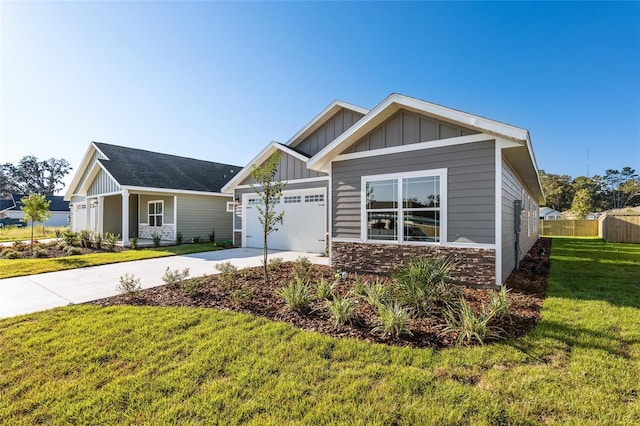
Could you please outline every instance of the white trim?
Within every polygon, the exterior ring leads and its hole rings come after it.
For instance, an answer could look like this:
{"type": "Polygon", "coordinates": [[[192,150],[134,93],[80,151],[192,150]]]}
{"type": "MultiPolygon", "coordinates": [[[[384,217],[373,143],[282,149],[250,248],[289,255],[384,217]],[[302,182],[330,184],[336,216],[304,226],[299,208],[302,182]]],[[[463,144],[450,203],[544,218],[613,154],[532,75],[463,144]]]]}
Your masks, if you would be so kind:
{"type": "MultiPolygon", "coordinates": [[[[307,178],[291,180],[280,181],[286,185],[291,184],[291,185],[296,184],[310,183],[313,182],[328,181],[330,180],[329,176],[320,176],[322,177],[307,178]]],[[[247,184],[245,185],[239,185],[234,188],[236,189],[245,189],[252,188],[252,186],[247,184]]],[[[259,188],[263,185],[258,184],[254,184],[253,187],[259,188]]],[[[274,181],[270,183],[275,183],[274,181]]]]}
{"type": "Polygon", "coordinates": [[[160,192],[170,194],[204,195],[211,196],[215,196],[226,197],[228,198],[233,197],[233,194],[223,193],[210,192],[190,190],[185,190],[165,188],[137,187],[139,186],[122,186],[123,190],[135,191],[144,194],[144,192],[160,192]]]}
{"type": "Polygon", "coordinates": [[[502,173],[503,162],[502,157],[502,148],[500,143],[496,140],[494,148],[495,176],[495,181],[494,185],[495,191],[495,221],[494,225],[495,229],[495,235],[494,240],[496,248],[495,259],[495,282],[497,286],[502,286],[502,237],[502,188],[503,184],[502,173]]]}
{"type": "Polygon", "coordinates": [[[334,242],[354,243],[360,243],[365,244],[368,243],[359,238],[335,238],[335,237],[331,239],[334,242]]]}
{"type": "MultiPolygon", "coordinates": [[[[165,210],[164,205],[164,200],[148,200],[147,203],[146,214],[147,222],[146,222],[148,227],[153,228],[161,228],[164,224],[165,226],[164,214],[165,210]],[[157,224],[157,220],[154,220],[154,225],[150,225],[150,216],[158,217],[156,216],[158,216],[157,212],[152,215],[151,215],[148,208],[150,204],[154,203],[154,211],[155,209],[155,204],[160,203],[162,204],[162,208],[161,219],[162,224],[159,227],[157,224]]],[[[174,218],[174,226],[175,224],[175,216],[174,218]]]]}
{"type": "Polygon", "coordinates": [[[298,159],[306,164],[309,159],[309,157],[303,155],[296,151],[295,151],[288,147],[275,141],[272,141],[228,182],[228,183],[221,188],[221,191],[227,193],[232,192],[238,185],[241,182],[249,176],[254,166],[259,166],[271,156],[276,150],[280,150],[298,159]]]}
{"type": "Polygon", "coordinates": [[[448,197],[447,182],[448,168],[434,169],[417,171],[361,176],[360,200],[361,240],[368,243],[378,243],[382,244],[391,243],[395,243],[401,245],[427,245],[440,246],[446,243],[448,238],[447,225],[447,201],[448,197]],[[439,190],[440,198],[440,205],[437,210],[440,218],[439,229],[439,242],[408,241],[404,241],[404,221],[402,205],[403,189],[401,180],[405,178],[418,177],[431,177],[438,176],[440,180],[440,186],[439,190]],[[366,183],[370,181],[383,180],[389,179],[398,180],[398,206],[396,210],[398,214],[397,224],[398,236],[398,240],[372,240],[367,238],[367,229],[366,188],[366,183]]]}
{"type": "Polygon", "coordinates": [[[242,229],[235,229],[234,227],[233,232],[242,232],[242,229]]]}
{"type": "Polygon", "coordinates": [[[177,195],[174,195],[174,218],[173,225],[174,223],[173,236],[173,241],[177,240],[178,224],[178,208],[177,203],[178,205],[178,199],[177,195]]]}
{"type": "Polygon", "coordinates": [[[327,191],[327,212],[326,217],[326,241],[327,253],[329,261],[329,267],[332,263],[332,242],[334,241],[333,236],[333,214],[332,210],[333,200],[333,193],[332,162],[329,166],[329,170],[328,179],[329,179],[327,191]]]}
{"type": "Polygon", "coordinates": [[[342,108],[357,112],[366,115],[370,110],[339,100],[335,100],[318,114],[292,137],[287,141],[286,145],[291,146],[297,146],[292,143],[307,136],[317,129],[342,108]]]}
{"type": "Polygon", "coordinates": [[[75,188],[82,183],[80,180],[83,174],[80,170],[84,171],[88,167],[90,159],[92,155],[91,151],[94,150],[99,153],[108,158],[103,152],[99,150],[95,144],[95,141],[91,141],[91,142],[84,155],[77,172],[75,173],[73,178],[64,196],[64,200],[70,201],[74,193],[75,188]]]}
{"type": "Polygon", "coordinates": [[[88,194],[86,197],[92,197],[90,198],[99,197],[105,197],[117,195],[121,195],[123,191],[124,190],[114,191],[116,192],[103,193],[89,196],[88,194]]]}
{"type": "Polygon", "coordinates": [[[445,244],[440,245],[443,247],[458,248],[471,248],[486,249],[497,250],[496,246],[495,244],[479,243],[465,243],[449,242],[445,244]]]}
{"type": "Polygon", "coordinates": [[[492,120],[470,114],[402,95],[392,94],[379,104],[354,125],[312,157],[306,164],[309,169],[321,171],[326,168],[327,163],[332,162],[339,152],[343,152],[348,146],[373,129],[400,109],[408,109],[418,113],[430,115],[459,125],[510,139],[525,145],[528,134],[526,130],[492,120]]]}
{"type": "Polygon", "coordinates": [[[226,204],[226,212],[230,213],[234,213],[235,211],[235,201],[227,201],[226,204]]]}
{"type": "MultiPolygon", "coordinates": [[[[90,170],[85,179],[80,186],[76,194],[82,196],[88,196],[88,191],[98,174],[100,170],[104,171],[107,175],[118,187],[122,188],[117,181],[99,161],[96,161],[90,170]]],[[[102,194],[94,194],[93,196],[104,195],[102,194]]]]}
{"type": "Polygon", "coordinates": [[[456,145],[495,140],[495,136],[484,133],[469,135],[445,139],[414,143],[415,144],[404,145],[358,152],[343,154],[336,156],[333,161],[340,161],[363,158],[407,152],[423,150],[427,149],[452,146],[456,145]]]}

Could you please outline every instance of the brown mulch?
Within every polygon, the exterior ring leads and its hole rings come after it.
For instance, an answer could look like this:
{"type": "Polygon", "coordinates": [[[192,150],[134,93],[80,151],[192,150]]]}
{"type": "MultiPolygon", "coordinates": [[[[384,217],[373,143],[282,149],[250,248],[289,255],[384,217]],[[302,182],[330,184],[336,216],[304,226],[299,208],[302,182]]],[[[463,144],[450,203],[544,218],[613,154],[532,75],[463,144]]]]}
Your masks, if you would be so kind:
{"type": "MultiPolygon", "coordinates": [[[[304,330],[313,331],[336,337],[349,337],[371,342],[420,348],[428,347],[439,348],[453,346],[455,335],[440,335],[445,321],[442,312],[423,318],[409,319],[409,327],[414,335],[394,338],[370,332],[376,325],[376,314],[367,302],[359,299],[355,319],[351,325],[337,326],[321,301],[314,301],[309,311],[301,313],[288,311],[284,301],[275,293],[276,289],[286,284],[292,279],[294,263],[283,263],[276,271],[272,271],[268,282],[263,281],[261,268],[248,268],[240,271],[232,288],[228,288],[217,275],[202,277],[199,292],[193,297],[188,295],[177,285],[166,285],[138,291],[132,298],[122,295],[89,302],[94,305],[107,306],[130,304],[136,305],[211,308],[247,313],[289,323],[304,330]],[[241,298],[239,288],[253,295],[249,298],[241,298]]],[[[510,276],[506,284],[509,289],[510,314],[493,323],[504,330],[503,337],[512,338],[524,335],[535,326],[540,319],[540,311],[546,291],[549,265],[550,239],[540,239],[521,262],[521,269],[510,276]]],[[[464,287],[463,294],[472,307],[479,312],[483,303],[488,303],[490,290],[464,287]]],[[[313,269],[314,283],[322,277],[329,282],[334,281],[334,272],[328,267],[315,265],[313,269]]],[[[346,296],[353,287],[354,280],[352,276],[340,281],[335,292],[346,296]]],[[[360,275],[364,281],[374,282],[376,278],[385,279],[374,275],[360,275]]]]}

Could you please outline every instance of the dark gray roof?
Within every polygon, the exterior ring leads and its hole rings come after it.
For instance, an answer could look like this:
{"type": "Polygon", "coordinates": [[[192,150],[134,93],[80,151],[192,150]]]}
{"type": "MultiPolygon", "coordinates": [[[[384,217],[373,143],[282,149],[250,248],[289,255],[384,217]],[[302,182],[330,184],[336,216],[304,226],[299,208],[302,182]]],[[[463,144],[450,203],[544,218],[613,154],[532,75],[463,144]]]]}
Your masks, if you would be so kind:
{"type": "MultiPolygon", "coordinates": [[[[50,201],[49,211],[70,211],[69,205],[69,201],[64,201],[63,196],[45,196],[46,201],[50,201]]],[[[19,210],[22,205],[20,200],[27,195],[23,194],[11,194],[16,206],[11,210],[19,210]]]]}
{"type": "Polygon", "coordinates": [[[198,191],[220,193],[221,189],[242,167],[160,153],[108,144],[94,141],[95,146],[109,159],[98,160],[121,186],[130,186],[198,191]]]}
{"type": "Polygon", "coordinates": [[[12,197],[8,199],[0,199],[0,211],[3,211],[13,209],[15,206],[15,204],[12,197]]]}

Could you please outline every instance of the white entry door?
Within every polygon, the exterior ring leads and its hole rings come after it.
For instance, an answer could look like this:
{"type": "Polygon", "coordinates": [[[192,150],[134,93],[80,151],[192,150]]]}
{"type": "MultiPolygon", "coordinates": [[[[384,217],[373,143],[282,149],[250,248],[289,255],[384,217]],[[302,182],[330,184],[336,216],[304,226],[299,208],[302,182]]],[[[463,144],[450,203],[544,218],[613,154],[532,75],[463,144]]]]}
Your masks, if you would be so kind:
{"type": "MultiPolygon", "coordinates": [[[[278,212],[284,211],[283,223],[277,226],[278,230],[268,235],[268,249],[291,250],[305,252],[324,253],[325,249],[326,227],[326,188],[316,188],[314,189],[284,191],[282,196],[276,208],[278,212]]],[[[243,247],[263,248],[263,227],[259,220],[259,213],[257,208],[260,198],[255,194],[244,194],[243,199],[243,226],[243,247]]]]}

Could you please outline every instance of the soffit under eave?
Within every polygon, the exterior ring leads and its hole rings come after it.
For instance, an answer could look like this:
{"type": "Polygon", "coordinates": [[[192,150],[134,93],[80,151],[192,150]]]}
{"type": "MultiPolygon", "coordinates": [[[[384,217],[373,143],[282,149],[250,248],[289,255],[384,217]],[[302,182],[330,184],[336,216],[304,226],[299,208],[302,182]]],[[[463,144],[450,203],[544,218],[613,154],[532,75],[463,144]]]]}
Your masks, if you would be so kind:
{"type": "Polygon", "coordinates": [[[531,159],[531,156],[526,146],[516,146],[518,147],[503,148],[503,155],[523,182],[529,191],[536,199],[539,204],[543,204],[545,199],[537,171],[531,159]]]}

